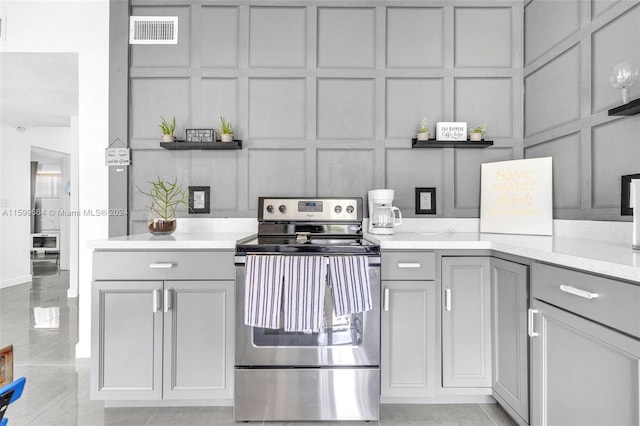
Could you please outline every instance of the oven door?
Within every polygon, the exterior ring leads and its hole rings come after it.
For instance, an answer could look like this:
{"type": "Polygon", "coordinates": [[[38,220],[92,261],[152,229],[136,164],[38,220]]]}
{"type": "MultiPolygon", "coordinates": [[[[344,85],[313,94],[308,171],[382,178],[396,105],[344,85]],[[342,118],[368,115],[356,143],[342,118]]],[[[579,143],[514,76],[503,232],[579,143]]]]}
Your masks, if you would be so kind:
{"type": "Polygon", "coordinates": [[[369,272],[373,310],[358,314],[336,317],[330,289],[325,290],[324,318],[322,331],[313,333],[286,332],[282,329],[278,330],[246,326],[244,320],[245,265],[237,262],[236,275],[236,342],[235,363],[237,367],[281,366],[378,366],[380,357],[380,257],[369,257],[369,272]]]}

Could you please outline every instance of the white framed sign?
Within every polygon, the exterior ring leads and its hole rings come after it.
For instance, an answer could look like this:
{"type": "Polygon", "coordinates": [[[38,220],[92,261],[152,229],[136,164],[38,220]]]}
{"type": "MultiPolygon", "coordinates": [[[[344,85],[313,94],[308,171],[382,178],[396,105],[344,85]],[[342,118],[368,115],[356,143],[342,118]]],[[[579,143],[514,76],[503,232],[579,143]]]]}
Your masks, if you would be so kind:
{"type": "Polygon", "coordinates": [[[436,139],[443,141],[467,141],[467,122],[438,122],[436,126],[436,139]]]}
{"type": "Polygon", "coordinates": [[[552,157],[539,158],[487,163],[481,164],[481,189],[480,232],[538,235],[553,235],[552,180],[552,157]]]}
{"type": "Polygon", "coordinates": [[[108,166],[126,166],[130,165],[130,153],[129,148],[105,148],[105,164],[108,166]]]}

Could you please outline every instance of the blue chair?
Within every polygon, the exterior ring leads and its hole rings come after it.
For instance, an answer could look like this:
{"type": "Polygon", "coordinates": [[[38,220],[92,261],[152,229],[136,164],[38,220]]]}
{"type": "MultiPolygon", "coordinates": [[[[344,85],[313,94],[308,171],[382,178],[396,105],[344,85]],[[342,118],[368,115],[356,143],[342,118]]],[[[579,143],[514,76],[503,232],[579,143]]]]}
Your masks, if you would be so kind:
{"type": "Polygon", "coordinates": [[[3,417],[9,405],[21,397],[26,382],[26,378],[21,377],[10,384],[4,387],[0,388],[0,426],[6,426],[8,422],[8,419],[3,417]]]}

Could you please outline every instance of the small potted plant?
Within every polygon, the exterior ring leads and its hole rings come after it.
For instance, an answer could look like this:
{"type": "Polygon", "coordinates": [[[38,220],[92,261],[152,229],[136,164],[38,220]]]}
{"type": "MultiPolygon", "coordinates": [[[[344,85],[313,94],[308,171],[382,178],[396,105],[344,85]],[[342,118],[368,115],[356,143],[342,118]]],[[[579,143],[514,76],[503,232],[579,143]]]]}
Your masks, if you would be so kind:
{"type": "Polygon", "coordinates": [[[167,122],[165,118],[161,116],[161,122],[159,126],[162,131],[162,142],[175,142],[176,138],[174,134],[175,129],[176,125],[175,117],[174,116],[171,122],[167,122]]]}
{"type": "Polygon", "coordinates": [[[430,130],[427,124],[427,117],[425,117],[420,120],[419,126],[417,130],[417,140],[421,141],[425,141],[429,139],[429,130],[430,130]]]}
{"type": "Polygon", "coordinates": [[[233,129],[231,123],[227,121],[224,117],[220,116],[221,121],[221,125],[219,129],[220,136],[222,142],[233,142],[233,129]]]}
{"type": "Polygon", "coordinates": [[[189,197],[178,183],[176,178],[171,182],[158,177],[156,181],[147,182],[152,186],[149,190],[145,191],[136,186],[141,193],[151,198],[151,204],[149,207],[148,228],[149,232],[155,235],[168,235],[175,231],[177,223],[175,215],[176,209],[179,205],[189,206],[189,197]]]}
{"type": "Polygon", "coordinates": [[[479,141],[483,140],[485,134],[486,134],[487,130],[487,126],[488,125],[484,124],[483,125],[470,129],[469,134],[469,140],[472,141],[479,141]]]}

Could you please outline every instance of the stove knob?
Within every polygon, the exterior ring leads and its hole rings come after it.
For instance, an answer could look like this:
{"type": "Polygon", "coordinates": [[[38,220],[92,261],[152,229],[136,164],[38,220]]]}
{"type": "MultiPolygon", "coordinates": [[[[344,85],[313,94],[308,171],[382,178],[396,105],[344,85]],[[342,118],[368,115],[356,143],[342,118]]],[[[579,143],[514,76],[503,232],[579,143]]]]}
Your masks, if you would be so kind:
{"type": "Polygon", "coordinates": [[[267,212],[272,213],[273,213],[274,209],[273,205],[268,205],[266,208],[267,212]]]}
{"type": "Polygon", "coordinates": [[[279,206],[279,210],[281,213],[285,213],[286,211],[286,207],[285,205],[281,205],[279,206]]]}
{"type": "Polygon", "coordinates": [[[341,213],[342,209],[343,208],[339,205],[337,205],[334,209],[335,213],[341,213]]]}
{"type": "Polygon", "coordinates": [[[349,205],[346,210],[348,214],[349,213],[350,214],[354,212],[354,207],[350,205],[349,205]]]}

